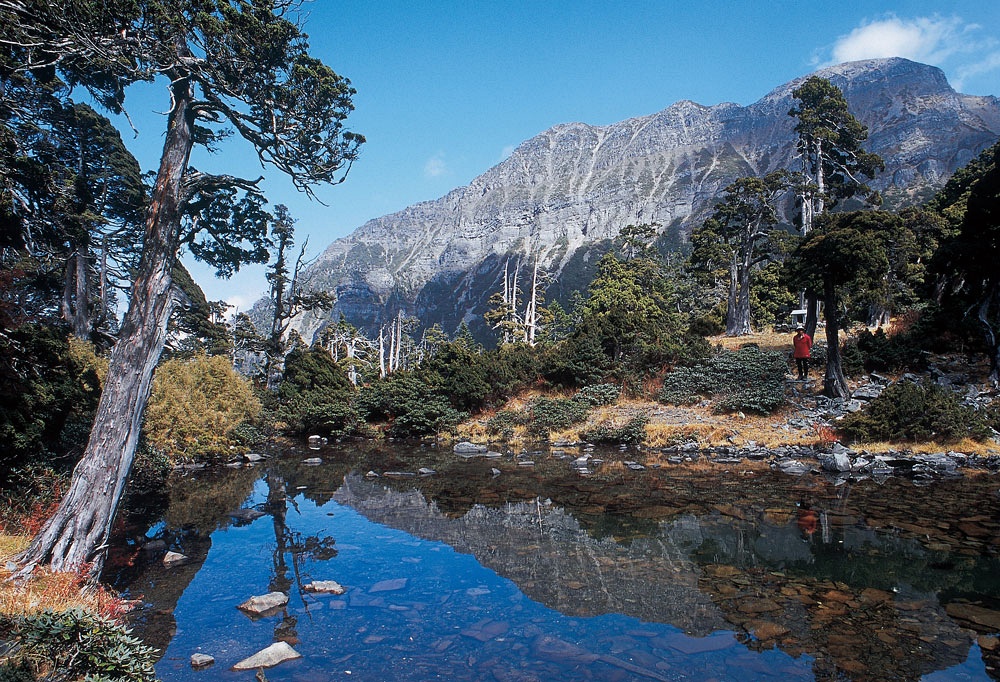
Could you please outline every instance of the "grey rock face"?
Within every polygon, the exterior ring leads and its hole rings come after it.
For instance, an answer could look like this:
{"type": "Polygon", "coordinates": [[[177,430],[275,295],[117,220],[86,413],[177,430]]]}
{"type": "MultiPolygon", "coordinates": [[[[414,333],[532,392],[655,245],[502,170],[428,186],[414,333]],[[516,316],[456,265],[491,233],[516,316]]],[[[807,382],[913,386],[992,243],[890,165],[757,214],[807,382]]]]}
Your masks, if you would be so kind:
{"type": "MultiPolygon", "coordinates": [[[[401,310],[428,326],[438,321],[449,332],[463,320],[475,322],[498,285],[505,261],[520,262],[525,274],[534,258],[568,290],[587,284],[582,274],[594,259],[588,248],[613,237],[627,224],[658,221],[672,241],[682,240],[711,210],[722,189],[736,178],[794,166],[793,91],[806,77],[784,84],[750,106],[725,103],[709,107],[683,100],[659,112],[606,126],[571,123],[558,125],[522,143],[511,156],[470,183],[437,200],[420,203],[366,223],[349,236],[333,242],[303,276],[307,288],[336,292],[338,304],[330,315],[306,314],[294,324],[307,340],[341,314],[370,333],[401,310]]],[[[937,187],[1000,136],[1000,99],[956,94],[939,69],[902,59],[878,59],[844,64],[817,71],[843,90],[853,113],[869,127],[868,147],[886,159],[886,169],[872,184],[885,194],[888,205],[904,204],[937,187]]]]}

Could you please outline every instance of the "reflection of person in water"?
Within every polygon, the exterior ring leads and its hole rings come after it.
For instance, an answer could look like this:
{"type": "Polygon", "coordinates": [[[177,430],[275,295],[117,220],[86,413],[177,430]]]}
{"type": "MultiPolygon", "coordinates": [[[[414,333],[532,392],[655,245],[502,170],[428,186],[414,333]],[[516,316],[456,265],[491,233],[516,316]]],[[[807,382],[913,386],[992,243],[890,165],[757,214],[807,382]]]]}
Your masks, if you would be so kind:
{"type": "Polygon", "coordinates": [[[799,506],[797,525],[803,538],[810,541],[818,526],[818,513],[807,503],[802,501],[799,506]]]}

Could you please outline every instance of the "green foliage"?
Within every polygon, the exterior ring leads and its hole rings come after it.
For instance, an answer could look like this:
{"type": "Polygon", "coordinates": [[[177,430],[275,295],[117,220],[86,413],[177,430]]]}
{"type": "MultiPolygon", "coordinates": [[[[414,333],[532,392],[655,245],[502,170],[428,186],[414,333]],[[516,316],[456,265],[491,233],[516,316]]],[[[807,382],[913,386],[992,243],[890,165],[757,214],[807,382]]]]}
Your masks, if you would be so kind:
{"type": "Polygon", "coordinates": [[[884,372],[904,369],[923,370],[926,365],[926,357],[919,345],[921,334],[906,332],[889,335],[881,328],[873,332],[864,329],[856,336],[854,344],[861,355],[861,364],[866,372],[884,372]]]}
{"type": "MultiPolygon", "coordinates": [[[[452,406],[460,410],[469,411],[481,408],[493,390],[487,358],[484,354],[478,353],[461,343],[445,343],[440,345],[437,351],[420,366],[417,376],[427,384],[428,389],[443,396],[448,396],[452,406]]],[[[490,357],[498,357],[494,351],[490,357]]]]}
{"type": "Polygon", "coordinates": [[[354,403],[359,415],[367,422],[387,420],[389,435],[406,438],[429,436],[451,430],[468,415],[455,409],[445,397],[428,390],[428,386],[411,372],[400,371],[361,388],[354,403]]]}
{"type": "Polygon", "coordinates": [[[599,384],[585,387],[570,398],[555,398],[541,397],[534,400],[529,404],[529,414],[528,425],[532,433],[541,437],[547,437],[550,432],[563,430],[586,420],[592,407],[612,404],[617,401],[621,389],[615,384],[599,384]]]}
{"type": "Polygon", "coordinates": [[[649,419],[645,414],[632,417],[624,426],[616,427],[606,424],[599,425],[590,430],[581,432],[580,436],[585,441],[593,443],[603,443],[637,445],[643,442],[646,437],[645,427],[649,423],[649,419]]]}
{"type": "Polygon", "coordinates": [[[1000,147],[1000,141],[984,151],[979,156],[964,167],[956,171],[943,187],[927,205],[927,209],[942,216],[957,230],[965,216],[968,199],[974,185],[995,166],[995,156],[1000,147]]]}
{"type": "Polygon", "coordinates": [[[611,374],[614,364],[612,360],[606,353],[602,344],[602,338],[593,325],[587,325],[573,334],[570,338],[546,351],[542,373],[548,381],[558,386],[576,386],[602,382],[611,374]]]}
{"type": "Polygon", "coordinates": [[[617,402],[621,392],[619,385],[606,383],[594,385],[585,386],[574,396],[574,400],[590,406],[596,406],[611,405],[617,402]]]}
{"type": "Polygon", "coordinates": [[[260,405],[249,383],[233,369],[227,356],[209,356],[201,354],[189,360],[175,359],[165,362],[157,369],[151,397],[145,414],[144,434],[150,444],[175,459],[188,460],[228,456],[239,444],[231,434],[242,422],[256,418],[260,411],[260,405]]]}
{"type": "Polygon", "coordinates": [[[783,280],[783,262],[771,262],[756,270],[751,287],[750,295],[752,318],[755,328],[769,327],[789,320],[791,311],[798,306],[798,296],[787,289],[783,280]]]}
{"type": "MultiPolygon", "coordinates": [[[[792,92],[797,104],[787,113],[798,120],[794,129],[798,137],[797,144],[804,166],[806,176],[812,181],[823,176],[824,200],[829,208],[840,201],[859,194],[870,194],[870,188],[859,180],[861,176],[872,178],[885,167],[883,160],[876,154],[865,151],[862,145],[868,136],[868,128],[850,113],[844,93],[827,79],[812,75],[792,92]]],[[[803,188],[807,196],[813,197],[818,187],[803,188]]]]}
{"type": "Polygon", "coordinates": [[[84,679],[95,682],[155,682],[154,666],[156,650],[145,645],[126,628],[109,619],[74,607],[63,612],[45,611],[34,615],[11,617],[3,615],[0,630],[5,631],[23,648],[17,654],[14,664],[0,667],[7,679],[27,679],[20,675],[30,667],[38,672],[45,671],[48,680],[67,680],[84,679]]]}
{"type": "Polygon", "coordinates": [[[889,387],[878,397],[870,402],[865,410],[847,415],[841,423],[840,429],[846,438],[863,442],[912,440],[946,443],[955,442],[966,437],[981,440],[989,436],[987,418],[970,407],[962,405],[955,393],[947,388],[930,383],[900,382],[889,387]]]}
{"type": "Polygon", "coordinates": [[[289,432],[302,435],[321,435],[335,437],[354,434],[359,430],[358,416],[352,402],[355,390],[343,370],[323,347],[315,346],[307,349],[298,346],[286,356],[283,380],[278,389],[279,405],[275,414],[289,432]]]}
{"type": "Polygon", "coordinates": [[[785,355],[775,351],[761,351],[757,346],[748,346],[736,351],[722,351],[705,361],[693,366],[677,368],[665,377],[663,387],[658,397],[663,403],[682,404],[694,402],[701,398],[714,398],[717,410],[742,410],[768,414],[784,403],[784,383],[788,367],[785,355]]]}
{"type": "Polygon", "coordinates": [[[529,429],[538,436],[546,437],[553,430],[557,431],[566,429],[573,425],[585,421],[589,411],[589,405],[585,402],[574,398],[561,399],[541,397],[532,401],[529,407],[530,413],[529,429]]]}
{"type": "Polygon", "coordinates": [[[525,416],[517,412],[506,410],[501,410],[487,420],[486,427],[487,433],[501,441],[507,441],[514,437],[515,426],[524,424],[526,420],[525,416]]]}
{"type": "Polygon", "coordinates": [[[103,365],[88,344],[70,341],[66,329],[58,325],[49,326],[28,324],[11,329],[0,335],[0,383],[4,387],[0,394],[0,441],[5,445],[0,451],[0,488],[5,487],[13,469],[29,462],[39,465],[49,463],[67,471],[75,463],[73,459],[58,461],[58,457],[78,448],[86,441],[100,394],[103,365]]]}
{"type": "Polygon", "coordinates": [[[689,325],[689,332],[703,337],[716,336],[723,333],[724,329],[722,316],[714,311],[692,319],[689,325]]]}

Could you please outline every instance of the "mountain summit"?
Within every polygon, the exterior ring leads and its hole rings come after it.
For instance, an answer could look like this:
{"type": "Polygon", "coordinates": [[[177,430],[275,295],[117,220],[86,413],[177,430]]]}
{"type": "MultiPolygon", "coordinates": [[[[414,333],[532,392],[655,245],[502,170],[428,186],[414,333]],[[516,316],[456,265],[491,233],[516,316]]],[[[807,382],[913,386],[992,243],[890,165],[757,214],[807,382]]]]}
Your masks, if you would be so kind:
{"type": "MultiPolygon", "coordinates": [[[[680,243],[712,209],[724,187],[738,177],[796,167],[792,92],[806,76],[780,86],[749,107],[727,102],[709,107],[682,100],[659,112],[606,126],[571,123],[557,125],[522,143],[507,159],[449,194],[367,222],[350,235],[334,241],[303,275],[308,289],[335,292],[338,302],[331,316],[305,316],[295,325],[307,340],[342,313],[354,324],[372,333],[398,312],[418,317],[424,326],[438,322],[450,332],[464,320],[476,327],[490,295],[498,289],[505,261],[535,262],[557,277],[571,275],[586,258],[587,247],[615,237],[626,224],[658,222],[668,238],[680,243]]],[[[956,93],[939,68],[897,58],[844,63],[815,72],[843,90],[852,113],[870,129],[866,148],[884,157],[887,168],[871,183],[894,206],[917,202],[942,185],[951,174],[1000,137],[1000,99],[956,93]]]]}

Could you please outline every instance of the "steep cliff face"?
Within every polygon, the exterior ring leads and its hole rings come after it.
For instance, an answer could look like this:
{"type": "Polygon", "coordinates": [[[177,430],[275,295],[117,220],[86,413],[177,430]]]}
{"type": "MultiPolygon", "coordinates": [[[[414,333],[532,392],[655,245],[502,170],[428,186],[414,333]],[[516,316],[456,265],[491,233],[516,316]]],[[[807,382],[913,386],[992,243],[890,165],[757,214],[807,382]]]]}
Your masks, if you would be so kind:
{"type": "MultiPolygon", "coordinates": [[[[781,167],[795,168],[792,92],[806,77],[782,85],[749,107],[728,103],[707,107],[685,100],[657,113],[598,128],[580,123],[560,124],[522,143],[505,161],[445,196],[366,223],[350,235],[331,244],[304,276],[308,287],[336,292],[338,301],[332,320],[342,312],[355,324],[372,331],[400,309],[427,325],[439,322],[448,330],[481,315],[507,260],[525,265],[537,257],[541,267],[558,277],[570,262],[586,260],[587,248],[616,236],[624,225],[655,221],[681,241],[711,209],[723,188],[739,176],[765,173],[781,167]]],[[[897,58],[844,63],[818,72],[843,90],[852,111],[869,129],[868,148],[886,159],[886,170],[872,184],[898,205],[924,197],[1000,136],[1000,99],[956,94],[939,69],[897,58]]],[[[311,315],[298,321],[297,327],[307,340],[331,318],[311,315]]]]}

